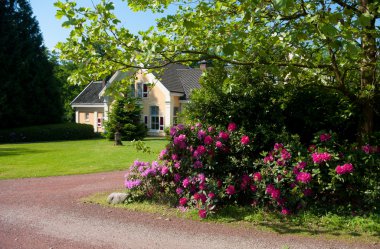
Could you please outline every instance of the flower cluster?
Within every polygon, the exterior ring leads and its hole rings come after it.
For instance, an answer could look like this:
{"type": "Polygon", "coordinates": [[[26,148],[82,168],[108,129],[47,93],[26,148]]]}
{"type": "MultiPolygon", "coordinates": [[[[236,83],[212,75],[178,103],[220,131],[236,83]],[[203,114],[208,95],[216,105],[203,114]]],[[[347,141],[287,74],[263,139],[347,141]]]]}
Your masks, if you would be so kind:
{"type": "MultiPolygon", "coordinates": [[[[308,202],[323,200],[337,200],[347,195],[347,187],[355,184],[353,175],[363,171],[357,169],[359,164],[354,161],[350,153],[337,146],[334,142],[331,135],[327,133],[317,136],[316,143],[307,149],[279,143],[275,143],[272,150],[264,154],[262,158],[253,158],[255,146],[253,136],[241,131],[235,123],[229,123],[225,130],[199,124],[192,126],[178,125],[170,129],[171,141],[159,155],[159,161],[154,161],[150,163],[135,161],[125,175],[125,187],[137,195],[143,195],[148,198],[166,195],[173,197],[178,207],[182,210],[193,208],[197,209],[200,218],[205,218],[216,210],[216,206],[222,206],[236,203],[242,205],[261,205],[278,211],[284,215],[289,215],[306,206],[308,202]]],[[[372,156],[377,146],[363,146],[359,152],[363,155],[372,156]]]]}

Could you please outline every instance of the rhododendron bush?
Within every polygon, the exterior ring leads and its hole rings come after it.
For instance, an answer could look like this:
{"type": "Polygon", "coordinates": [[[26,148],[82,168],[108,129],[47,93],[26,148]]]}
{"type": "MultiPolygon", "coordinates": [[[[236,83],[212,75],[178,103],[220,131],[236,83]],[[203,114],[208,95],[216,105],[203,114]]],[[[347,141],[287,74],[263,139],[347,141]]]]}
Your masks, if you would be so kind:
{"type": "Polygon", "coordinates": [[[205,218],[220,207],[231,204],[260,206],[287,215],[313,204],[362,205],[376,206],[376,199],[380,196],[379,184],[377,178],[380,174],[379,151],[376,146],[366,145],[361,148],[342,146],[335,142],[333,134],[324,133],[319,135],[314,144],[306,148],[297,143],[290,145],[276,143],[271,151],[263,152],[260,157],[254,154],[255,142],[254,137],[238,129],[235,123],[231,123],[224,129],[218,129],[201,125],[189,126],[180,125],[170,128],[171,141],[160,154],[158,160],[150,163],[146,162],[135,161],[125,175],[125,185],[134,198],[161,198],[165,195],[175,199],[176,205],[183,210],[190,208],[196,208],[200,217],[205,218]]]}

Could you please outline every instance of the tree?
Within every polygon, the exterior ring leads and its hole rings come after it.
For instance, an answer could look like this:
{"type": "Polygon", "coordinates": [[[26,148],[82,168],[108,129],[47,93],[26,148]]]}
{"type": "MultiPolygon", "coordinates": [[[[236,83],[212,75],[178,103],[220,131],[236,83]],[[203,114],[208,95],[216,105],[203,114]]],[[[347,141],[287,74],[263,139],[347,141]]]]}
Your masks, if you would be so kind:
{"type": "Polygon", "coordinates": [[[75,122],[75,112],[71,105],[71,103],[78,94],[83,90],[86,85],[84,84],[71,84],[68,80],[69,76],[78,68],[73,62],[69,61],[61,61],[58,54],[53,52],[54,53],[49,54],[49,62],[54,65],[53,70],[55,78],[59,81],[59,85],[61,86],[61,96],[63,108],[63,122],[75,122]]]}
{"type": "Polygon", "coordinates": [[[147,10],[160,11],[176,1],[180,3],[177,14],[160,19],[157,24],[157,30],[151,29],[145,32],[140,32],[140,36],[134,36],[126,29],[119,26],[119,21],[112,11],[114,7],[111,2],[104,0],[93,8],[77,8],[75,2],[57,2],[57,17],[65,16],[67,20],[63,25],[74,29],[68,41],[59,45],[64,57],[79,61],[84,72],[90,75],[95,73],[105,76],[109,70],[132,68],[157,68],[171,62],[189,63],[206,59],[219,61],[229,65],[252,65],[258,75],[275,77],[277,82],[292,84],[317,84],[327,89],[343,94],[350,102],[360,110],[358,133],[359,140],[373,131],[375,127],[374,120],[379,94],[378,84],[379,78],[377,72],[379,68],[378,56],[380,31],[379,27],[380,11],[380,3],[375,0],[352,1],[348,0],[250,0],[245,1],[225,0],[198,1],[158,0],[153,1],[137,0],[128,1],[129,6],[135,10],[147,10]]]}
{"type": "Polygon", "coordinates": [[[60,122],[62,113],[59,82],[55,80],[52,66],[48,60],[46,49],[43,45],[42,37],[37,22],[33,16],[29,3],[25,0],[2,0],[0,3],[0,33],[2,34],[0,38],[0,77],[2,81],[0,85],[1,96],[0,99],[0,128],[43,124],[60,122]]]}
{"type": "Polygon", "coordinates": [[[109,115],[109,119],[105,125],[107,139],[113,140],[116,132],[121,132],[121,139],[124,140],[130,141],[135,139],[139,140],[143,139],[146,135],[147,129],[140,119],[141,115],[141,108],[138,104],[136,99],[131,97],[125,97],[128,95],[124,90],[124,94],[120,94],[116,95],[115,100],[112,105],[111,113],[110,111],[109,115]]]}

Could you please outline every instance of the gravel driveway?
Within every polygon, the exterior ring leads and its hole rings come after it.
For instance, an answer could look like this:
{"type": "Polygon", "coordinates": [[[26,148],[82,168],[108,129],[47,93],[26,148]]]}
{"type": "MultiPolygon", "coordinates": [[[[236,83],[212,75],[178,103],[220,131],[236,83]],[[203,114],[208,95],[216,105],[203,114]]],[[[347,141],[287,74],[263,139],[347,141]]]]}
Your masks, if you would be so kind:
{"type": "Polygon", "coordinates": [[[123,184],[123,172],[113,172],[96,174],[56,177],[9,180],[0,180],[0,249],[45,249],[54,248],[74,249],[101,248],[107,249],[142,248],[180,248],[203,249],[224,248],[228,249],[237,248],[241,249],[246,248],[292,248],[380,248],[379,244],[367,244],[360,242],[348,242],[289,235],[284,235],[250,229],[173,218],[169,220],[162,219],[157,215],[140,213],[118,209],[107,208],[96,205],[83,203],[78,200],[95,192],[110,191],[120,188],[123,184]]]}

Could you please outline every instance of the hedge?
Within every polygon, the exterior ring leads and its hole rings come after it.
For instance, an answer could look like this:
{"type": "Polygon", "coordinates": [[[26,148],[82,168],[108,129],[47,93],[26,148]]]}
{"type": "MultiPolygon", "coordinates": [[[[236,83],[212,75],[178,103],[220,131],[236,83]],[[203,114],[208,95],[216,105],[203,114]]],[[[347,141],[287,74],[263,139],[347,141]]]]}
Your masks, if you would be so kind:
{"type": "Polygon", "coordinates": [[[93,129],[92,125],[72,123],[64,123],[62,124],[57,124],[37,126],[9,129],[0,130],[0,143],[12,143],[27,142],[48,141],[71,140],[89,139],[97,136],[93,129]]]}

